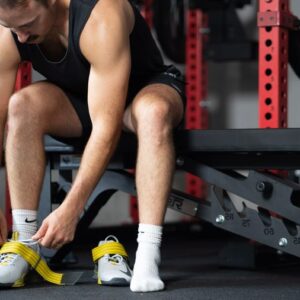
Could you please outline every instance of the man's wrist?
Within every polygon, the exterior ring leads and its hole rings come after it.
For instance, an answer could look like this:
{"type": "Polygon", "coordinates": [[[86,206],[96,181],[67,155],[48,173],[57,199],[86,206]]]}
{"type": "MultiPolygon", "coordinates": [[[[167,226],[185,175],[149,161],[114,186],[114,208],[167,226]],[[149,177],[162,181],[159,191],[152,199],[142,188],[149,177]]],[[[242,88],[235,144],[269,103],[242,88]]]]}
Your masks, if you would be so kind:
{"type": "Polygon", "coordinates": [[[84,206],[82,209],[82,206],[77,203],[76,203],[69,198],[66,198],[62,204],[61,203],[61,208],[62,208],[67,211],[67,213],[71,215],[75,218],[79,220],[84,210],[84,206]]]}

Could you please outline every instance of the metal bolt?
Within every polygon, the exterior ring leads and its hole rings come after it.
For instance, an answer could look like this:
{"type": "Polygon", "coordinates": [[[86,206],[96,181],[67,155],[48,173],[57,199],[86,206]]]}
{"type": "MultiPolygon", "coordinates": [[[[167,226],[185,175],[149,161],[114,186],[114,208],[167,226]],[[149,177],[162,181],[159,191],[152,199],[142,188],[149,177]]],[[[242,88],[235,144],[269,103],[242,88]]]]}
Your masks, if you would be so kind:
{"type": "Polygon", "coordinates": [[[184,159],[182,157],[178,157],[176,161],[176,164],[179,166],[183,166],[184,164],[184,159]]]}
{"type": "Polygon", "coordinates": [[[256,188],[259,192],[261,192],[265,191],[266,185],[265,187],[265,182],[261,181],[259,181],[258,183],[257,181],[256,188]]]}
{"type": "Polygon", "coordinates": [[[256,187],[257,191],[262,193],[264,198],[269,198],[271,196],[273,189],[273,185],[269,182],[263,181],[259,181],[256,183],[256,187]]]}
{"type": "Polygon", "coordinates": [[[218,215],[216,219],[216,223],[219,224],[220,224],[224,223],[225,219],[226,218],[222,215],[218,215]]]}
{"type": "Polygon", "coordinates": [[[280,238],[278,244],[279,246],[283,248],[287,246],[288,242],[286,238],[280,238]]]}

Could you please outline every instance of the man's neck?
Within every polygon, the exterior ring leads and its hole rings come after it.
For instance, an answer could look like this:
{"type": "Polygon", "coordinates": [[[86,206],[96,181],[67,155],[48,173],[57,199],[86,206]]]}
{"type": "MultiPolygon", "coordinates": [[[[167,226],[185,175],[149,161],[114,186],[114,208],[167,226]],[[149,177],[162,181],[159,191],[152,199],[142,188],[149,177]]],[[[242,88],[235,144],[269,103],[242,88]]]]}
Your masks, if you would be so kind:
{"type": "Polygon", "coordinates": [[[66,39],[66,41],[68,37],[69,19],[69,8],[71,0],[57,0],[54,5],[54,7],[55,21],[52,29],[50,35],[57,35],[62,39],[66,39]]]}

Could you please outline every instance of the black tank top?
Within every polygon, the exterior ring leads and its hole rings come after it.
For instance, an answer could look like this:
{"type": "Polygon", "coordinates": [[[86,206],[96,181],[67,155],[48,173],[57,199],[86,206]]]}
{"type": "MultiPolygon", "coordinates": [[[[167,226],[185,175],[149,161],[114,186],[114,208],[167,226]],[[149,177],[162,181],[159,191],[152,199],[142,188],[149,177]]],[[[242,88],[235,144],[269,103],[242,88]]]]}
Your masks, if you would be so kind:
{"type": "MultiPolygon", "coordinates": [[[[69,26],[68,47],[64,56],[60,61],[52,61],[47,58],[37,44],[23,44],[18,41],[17,37],[13,32],[13,36],[20,54],[22,61],[30,61],[34,69],[44,76],[46,79],[62,88],[64,90],[73,93],[86,99],[90,66],[89,62],[85,59],[80,50],[79,41],[81,33],[92,11],[98,0],[71,0],[69,11],[69,26]]],[[[137,8],[130,2],[133,7],[135,15],[135,24],[132,32],[130,36],[131,56],[131,72],[129,82],[128,98],[134,95],[154,76],[165,71],[167,67],[163,65],[163,60],[149,29],[144,19],[140,14],[137,8]]]]}

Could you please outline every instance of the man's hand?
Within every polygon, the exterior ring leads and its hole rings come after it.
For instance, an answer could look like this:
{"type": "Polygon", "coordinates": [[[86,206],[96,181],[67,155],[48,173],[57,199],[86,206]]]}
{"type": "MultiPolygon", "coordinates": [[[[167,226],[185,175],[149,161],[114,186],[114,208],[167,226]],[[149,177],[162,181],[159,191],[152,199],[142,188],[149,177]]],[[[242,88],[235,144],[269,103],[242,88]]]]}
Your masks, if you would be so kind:
{"type": "Polygon", "coordinates": [[[38,240],[40,245],[47,248],[51,248],[58,249],[67,243],[72,241],[74,237],[77,223],[78,222],[78,218],[70,213],[70,210],[67,209],[62,205],[51,213],[43,222],[40,228],[36,234],[31,239],[38,240]]]}
{"type": "Polygon", "coordinates": [[[1,245],[6,242],[7,238],[7,225],[5,217],[1,210],[0,211],[0,245],[1,245]]]}

